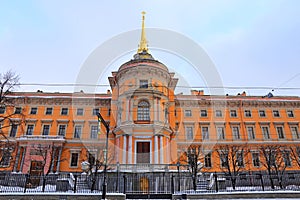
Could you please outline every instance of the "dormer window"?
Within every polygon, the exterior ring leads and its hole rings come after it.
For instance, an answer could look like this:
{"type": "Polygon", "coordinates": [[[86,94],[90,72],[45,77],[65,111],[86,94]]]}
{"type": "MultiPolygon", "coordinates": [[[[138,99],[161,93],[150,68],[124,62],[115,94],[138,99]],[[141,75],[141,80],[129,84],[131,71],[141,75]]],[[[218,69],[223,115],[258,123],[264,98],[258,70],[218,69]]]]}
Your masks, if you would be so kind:
{"type": "Polygon", "coordinates": [[[138,121],[150,121],[150,106],[148,102],[143,100],[144,101],[139,102],[138,107],[138,116],[137,114],[138,121]]]}
{"type": "Polygon", "coordinates": [[[140,88],[148,88],[148,80],[140,80],[140,88]]]}

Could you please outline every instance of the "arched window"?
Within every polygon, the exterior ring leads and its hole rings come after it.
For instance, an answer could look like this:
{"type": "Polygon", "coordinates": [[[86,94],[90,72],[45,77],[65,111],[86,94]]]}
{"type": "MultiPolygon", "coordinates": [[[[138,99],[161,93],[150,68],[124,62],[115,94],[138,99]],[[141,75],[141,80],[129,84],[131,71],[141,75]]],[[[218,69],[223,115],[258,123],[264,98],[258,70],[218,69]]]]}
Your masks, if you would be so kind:
{"type": "Polygon", "coordinates": [[[148,102],[146,101],[143,101],[139,102],[138,106],[138,110],[137,117],[138,121],[150,121],[150,107],[148,102]]]}

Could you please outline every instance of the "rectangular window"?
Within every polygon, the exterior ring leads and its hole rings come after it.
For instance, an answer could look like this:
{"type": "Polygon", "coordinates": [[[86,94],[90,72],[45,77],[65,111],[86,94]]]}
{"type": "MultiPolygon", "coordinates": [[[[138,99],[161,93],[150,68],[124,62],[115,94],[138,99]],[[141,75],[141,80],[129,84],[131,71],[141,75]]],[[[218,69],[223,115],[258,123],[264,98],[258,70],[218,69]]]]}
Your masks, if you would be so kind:
{"type": "Polygon", "coordinates": [[[99,112],[99,108],[94,108],[92,112],[92,115],[96,116],[100,111],[99,112]]]}
{"type": "Polygon", "coordinates": [[[212,166],[211,157],[211,153],[209,153],[205,155],[204,160],[204,167],[207,168],[211,168],[212,166]]]}
{"type": "Polygon", "coordinates": [[[61,111],[61,115],[68,115],[68,108],[62,108],[61,111]]]}
{"type": "Polygon", "coordinates": [[[290,128],[292,135],[294,139],[300,139],[299,132],[298,131],[298,127],[296,126],[291,126],[290,128]]]}
{"type": "Polygon", "coordinates": [[[248,139],[250,140],[254,140],[255,138],[255,136],[254,127],[250,126],[247,127],[248,139]]]}
{"type": "Polygon", "coordinates": [[[280,139],[284,139],[285,138],[284,134],[283,127],[276,127],[277,132],[279,140],[280,139]]]}
{"type": "Polygon", "coordinates": [[[237,166],[242,167],[244,167],[244,156],[243,152],[237,152],[236,155],[237,166]]]}
{"type": "Polygon", "coordinates": [[[30,113],[30,114],[34,115],[37,114],[37,107],[32,107],[30,113]]]}
{"type": "Polygon", "coordinates": [[[74,132],[74,138],[79,139],[81,138],[82,130],[82,126],[80,125],[75,125],[74,132]]]}
{"type": "Polygon", "coordinates": [[[262,132],[264,139],[270,139],[269,128],[268,126],[262,126],[261,129],[262,127],[262,132]]]}
{"type": "Polygon", "coordinates": [[[200,116],[203,117],[207,117],[207,110],[201,110],[200,112],[200,116]]]}
{"type": "Polygon", "coordinates": [[[46,110],[45,114],[48,115],[52,115],[53,108],[46,108],[46,110]]]}
{"type": "Polygon", "coordinates": [[[252,155],[252,162],[254,167],[259,167],[260,166],[260,162],[259,153],[257,152],[253,152],[252,155]]]}
{"type": "Polygon", "coordinates": [[[202,139],[205,140],[209,140],[209,131],[208,127],[202,127],[202,139]]]}
{"type": "Polygon", "coordinates": [[[236,155],[237,166],[242,167],[244,167],[244,161],[243,152],[237,152],[236,155]]]}
{"type": "Polygon", "coordinates": [[[265,110],[259,110],[259,116],[262,117],[266,117],[266,115],[265,110]]]}
{"type": "Polygon", "coordinates": [[[2,167],[6,167],[10,165],[11,154],[9,150],[10,149],[4,148],[2,149],[0,149],[0,154],[2,157],[0,160],[0,166],[2,167]]]}
{"type": "Polygon", "coordinates": [[[191,117],[192,115],[192,111],[190,110],[185,110],[185,117],[191,117]]]}
{"type": "Polygon", "coordinates": [[[76,115],[81,116],[83,116],[84,109],[82,108],[77,108],[76,115]]]}
{"type": "Polygon", "coordinates": [[[16,137],[18,126],[19,125],[13,124],[11,126],[10,137],[16,137]]]}
{"type": "Polygon", "coordinates": [[[216,117],[222,117],[222,111],[220,110],[216,110],[216,114],[215,112],[216,117]]]}
{"type": "Polygon", "coordinates": [[[43,125],[43,130],[42,135],[49,135],[50,129],[50,125],[43,125]]]}
{"type": "Polygon", "coordinates": [[[273,110],[273,117],[280,117],[280,114],[278,110],[273,110]]]}
{"type": "Polygon", "coordinates": [[[15,109],[15,113],[13,114],[21,114],[22,110],[22,108],[20,107],[16,107],[15,109]]]}
{"type": "Polygon", "coordinates": [[[186,129],[186,139],[189,140],[193,140],[194,139],[193,128],[194,127],[188,127],[184,128],[186,129]]]}
{"type": "Polygon", "coordinates": [[[230,117],[234,117],[233,118],[237,117],[237,113],[236,110],[230,110],[230,117]]]}
{"type": "Polygon", "coordinates": [[[4,106],[0,106],[0,114],[4,114],[5,112],[5,107],[4,106]]]}
{"type": "Polygon", "coordinates": [[[240,136],[239,127],[237,126],[233,126],[232,128],[232,132],[233,138],[238,140],[241,139],[240,136]]]}
{"type": "Polygon", "coordinates": [[[77,167],[78,166],[78,162],[79,154],[77,153],[71,153],[71,161],[70,166],[73,167],[77,167]]]}
{"type": "Polygon", "coordinates": [[[217,127],[217,130],[218,140],[225,140],[225,134],[224,127],[217,127]]]}
{"type": "Polygon", "coordinates": [[[245,117],[251,117],[252,116],[251,111],[252,110],[246,110],[244,111],[245,113],[245,117]]]}
{"type": "Polygon", "coordinates": [[[65,136],[66,134],[66,125],[59,125],[59,129],[58,134],[60,136],[65,136]]]}
{"type": "Polygon", "coordinates": [[[34,125],[27,125],[27,128],[26,135],[33,135],[34,125]]]}
{"type": "Polygon", "coordinates": [[[224,168],[228,166],[228,153],[221,153],[220,156],[221,167],[224,168]]]}
{"type": "Polygon", "coordinates": [[[148,88],[148,80],[140,80],[140,88],[148,88]]]}
{"type": "Polygon", "coordinates": [[[91,127],[90,138],[93,139],[97,139],[98,135],[98,126],[96,125],[92,125],[91,127]]]}
{"type": "Polygon", "coordinates": [[[292,165],[290,157],[290,152],[289,151],[285,151],[283,152],[283,156],[284,162],[286,167],[291,167],[292,165]]]}
{"type": "Polygon", "coordinates": [[[294,114],[292,110],[288,110],[287,112],[287,116],[291,118],[295,117],[294,116],[294,114]]]}

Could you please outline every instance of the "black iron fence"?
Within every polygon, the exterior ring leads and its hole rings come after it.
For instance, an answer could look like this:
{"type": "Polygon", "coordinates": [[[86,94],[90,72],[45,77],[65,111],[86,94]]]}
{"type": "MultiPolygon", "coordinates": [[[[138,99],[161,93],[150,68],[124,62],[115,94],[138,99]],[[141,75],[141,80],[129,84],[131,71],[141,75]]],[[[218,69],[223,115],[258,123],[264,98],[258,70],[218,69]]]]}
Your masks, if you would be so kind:
{"type": "MultiPolygon", "coordinates": [[[[177,173],[173,172],[167,173],[108,173],[107,193],[145,194],[178,194],[201,193],[231,192],[238,191],[263,191],[286,190],[293,190],[300,191],[300,174],[291,173],[285,174],[281,176],[277,175],[254,174],[241,174],[237,176],[228,176],[221,174],[207,173],[194,178],[187,173],[177,173]]],[[[0,192],[5,193],[36,193],[40,192],[87,193],[102,193],[103,174],[101,173],[88,175],[79,173],[75,174],[51,174],[43,176],[31,176],[23,174],[13,173],[0,174],[0,192]]]]}

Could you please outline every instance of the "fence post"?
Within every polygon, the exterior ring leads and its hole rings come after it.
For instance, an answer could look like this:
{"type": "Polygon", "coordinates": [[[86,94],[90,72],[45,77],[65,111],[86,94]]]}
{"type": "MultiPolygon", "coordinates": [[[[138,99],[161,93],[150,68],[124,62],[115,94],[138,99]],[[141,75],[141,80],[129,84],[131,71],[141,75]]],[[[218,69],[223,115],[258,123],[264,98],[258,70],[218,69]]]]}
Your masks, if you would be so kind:
{"type": "Polygon", "coordinates": [[[126,188],[127,182],[126,184],[127,180],[126,182],[126,176],[125,175],[123,176],[124,180],[123,191],[124,189],[123,193],[126,194],[126,188]]]}
{"type": "Polygon", "coordinates": [[[214,173],[215,183],[215,187],[217,193],[218,191],[218,180],[216,172],[214,173]]]}
{"type": "Polygon", "coordinates": [[[260,179],[262,188],[263,192],[264,190],[264,185],[263,178],[262,174],[259,174],[260,179]]]}
{"type": "Polygon", "coordinates": [[[76,173],[74,176],[75,179],[74,184],[74,193],[76,193],[77,185],[77,181],[78,175],[76,173]]]}
{"type": "Polygon", "coordinates": [[[174,190],[174,175],[172,175],[171,178],[171,192],[173,195],[175,191],[174,190]]]}
{"type": "Polygon", "coordinates": [[[30,175],[29,174],[25,174],[25,180],[24,193],[26,193],[27,185],[29,178],[30,175]]]}

